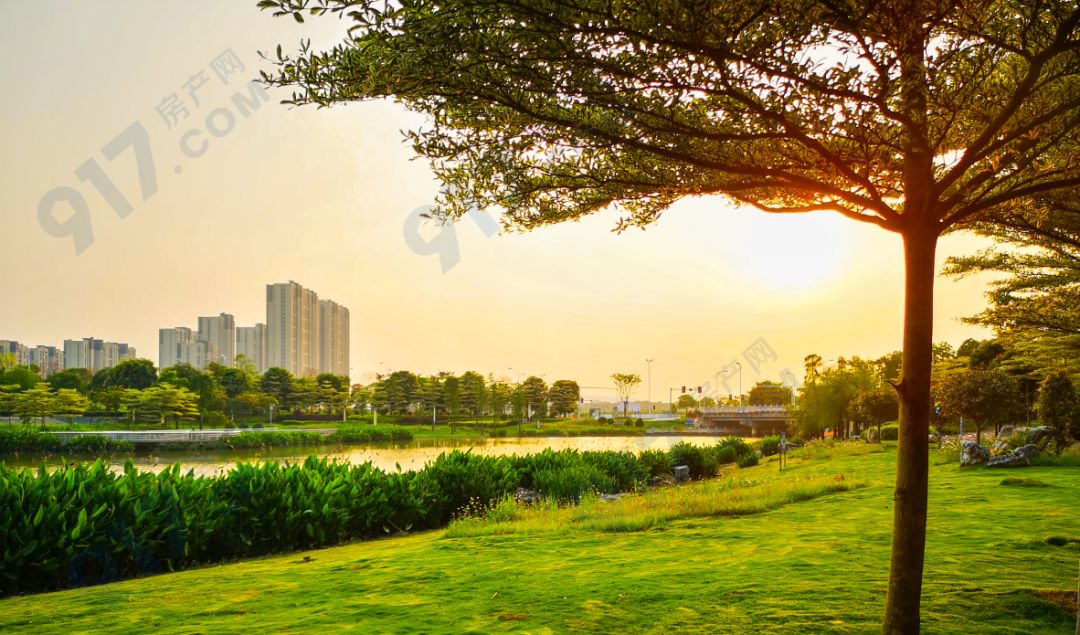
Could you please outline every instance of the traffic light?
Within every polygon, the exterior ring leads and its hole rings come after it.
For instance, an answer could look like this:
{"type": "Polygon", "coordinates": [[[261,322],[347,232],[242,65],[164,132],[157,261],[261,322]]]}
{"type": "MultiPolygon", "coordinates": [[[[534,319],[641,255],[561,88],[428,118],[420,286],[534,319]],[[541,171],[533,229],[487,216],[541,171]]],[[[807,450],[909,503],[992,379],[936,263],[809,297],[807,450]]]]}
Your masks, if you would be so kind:
{"type": "Polygon", "coordinates": [[[697,391],[700,395],[702,391],[702,390],[701,386],[699,386],[697,387],[697,391]]]}
{"type": "Polygon", "coordinates": [[[686,386],[682,386],[681,391],[681,392],[685,394],[686,392],[686,386]]]}

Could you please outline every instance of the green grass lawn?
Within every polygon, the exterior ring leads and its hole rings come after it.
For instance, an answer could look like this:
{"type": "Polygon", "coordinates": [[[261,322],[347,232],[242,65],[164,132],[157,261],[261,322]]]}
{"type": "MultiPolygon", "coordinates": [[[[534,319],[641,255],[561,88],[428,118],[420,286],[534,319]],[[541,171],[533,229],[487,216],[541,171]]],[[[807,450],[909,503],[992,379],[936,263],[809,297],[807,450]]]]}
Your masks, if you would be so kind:
{"type": "MultiPolygon", "coordinates": [[[[887,578],[891,525],[894,448],[859,447],[802,453],[781,474],[775,461],[725,474],[713,481],[606,502],[592,499],[573,509],[544,506],[524,511],[502,504],[485,516],[457,522],[445,530],[138,579],[112,585],[0,600],[0,632],[73,633],[103,630],[128,633],[409,632],[622,633],[861,633],[878,631],[887,578]]],[[[932,465],[923,619],[925,633],[1073,633],[1073,618],[1059,605],[1075,600],[1080,532],[1080,467],[1036,467],[1010,471],[932,465]]]]}

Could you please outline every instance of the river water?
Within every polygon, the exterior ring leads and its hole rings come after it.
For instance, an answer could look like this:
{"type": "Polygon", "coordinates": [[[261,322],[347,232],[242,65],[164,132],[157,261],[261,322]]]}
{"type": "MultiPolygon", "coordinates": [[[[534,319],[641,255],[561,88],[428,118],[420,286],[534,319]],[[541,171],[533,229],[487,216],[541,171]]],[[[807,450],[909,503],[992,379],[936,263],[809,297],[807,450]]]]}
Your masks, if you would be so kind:
{"type": "MultiPolygon", "coordinates": [[[[665,450],[682,441],[701,446],[713,445],[718,441],[718,437],[700,436],[647,436],[643,437],[563,437],[416,440],[405,444],[308,448],[285,448],[266,451],[178,451],[136,455],[132,460],[140,470],[157,472],[179,462],[184,471],[191,470],[198,475],[215,475],[228,470],[239,461],[256,462],[274,460],[279,461],[300,462],[313,454],[356,464],[368,462],[386,471],[393,471],[399,468],[404,471],[421,469],[427,462],[445,452],[470,449],[476,455],[521,455],[537,453],[549,448],[554,450],[573,449],[584,451],[602,450],[640,452],[646,450],[665,450]]],[[[40,459],[9,459],[2,461],[9,468],[34,467],[40,465],[40,459]]],[[[128,458],[120,457],[109,461],[111,467],[120,470],[128,458]]],[[[60,465],[60,458],[49,460],[51,468],[60,465]]]]}

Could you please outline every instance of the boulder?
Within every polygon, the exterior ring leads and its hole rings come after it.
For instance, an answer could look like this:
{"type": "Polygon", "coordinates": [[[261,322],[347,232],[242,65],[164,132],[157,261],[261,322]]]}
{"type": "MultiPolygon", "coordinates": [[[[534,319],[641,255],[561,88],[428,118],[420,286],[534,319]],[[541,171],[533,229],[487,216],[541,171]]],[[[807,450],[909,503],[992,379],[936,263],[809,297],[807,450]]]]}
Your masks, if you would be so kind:
{"type": "Polygon", "coordinates": [[[997,439],[992,446],[992,450],[993,454],[998,455],[1004,454],[1010,452],[1010,447],[1008,443],[1001,439],[997,439]]]}
{"type": "Polygon", "coordinates": [[[674,466],[673,473],[676,482],[680,483],[688,481],[690,477],[689,467],[686,465],[682,465],[678,466],[674,466]]]}
{"type": "Polygon", "coordinates": [[[538,491],[520,487],[515,492],[514,498],[516,502],[528,505],[541,501],[541,495],[538,491]]]}
{"type": "Polygon", "coordinates": [[[1050,439],[1054,436],[1052,430],[1046,426],[1039,426],[1028,429],[1029,439],[1032,444],[1037,444],[1046,439],[1050,439]]]}
{"type": "Polygon", "coordinates": [[[1013,425],[1006,425],[1001,427],[997,434],[998,439],[1002,439],[1007,438],[1011,436],[1015,433],[1016,429],[1013,425]]]}
{"type": "Polygon", "coordinates": [[[1030,459],[1038,455],[1038,449],[1034,444],[1029,444],[1018,448],[1008,454],[992,458],[987,464],[990,467],[1021,467],[1030,465],[1030,459]]]}
{"type": "Polygon", "coordinates": [[[674,476],[666,473],[655,476],[651,479],[651,484],[655,486],[675,485],[676,483],[674,476]]]}
{"type": "Polygon", "coordinates": [[[871,443],[875,443],[879,442],[879,436],[877,428],[873,427],[869,427],[866,432],[866,438],[867,442],[871,443]]]}
{"type": "Polygon", "coordinates": [[[968,466],[987,463],[990,459],[990,451],[985,447],[980,445],[973,441],[963,441],[961,448],[960,461],[961,466],[968,466]]]}

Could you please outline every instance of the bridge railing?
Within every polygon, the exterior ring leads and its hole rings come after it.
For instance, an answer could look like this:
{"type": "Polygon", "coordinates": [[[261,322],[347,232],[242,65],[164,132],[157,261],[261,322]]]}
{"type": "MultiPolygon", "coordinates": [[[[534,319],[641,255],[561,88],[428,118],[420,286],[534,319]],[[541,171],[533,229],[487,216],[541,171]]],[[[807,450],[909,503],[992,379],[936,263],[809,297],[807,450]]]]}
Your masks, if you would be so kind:
{"type": "Polygon", "coordinates": [[[742,414],[765,413],[774,414],[787,412],[787,407],[783,405],[748,405],[746,406],[723,406],[706,411],[704,415],[715,414],[742,414]]]}
{"type": "Polygon", "coordinates": [[[223,437],[238,435],[244,430],[238,429],[217,429],[213,430],[167,430],[145,431],[96,431],[92,432],[74,431],[62,431],[52,432],[65,443],[74,438],[89,435],[103,436],[112,440],[136,443],[169,443],[190,441],[199,442],[215,441],[223,437]]]}

